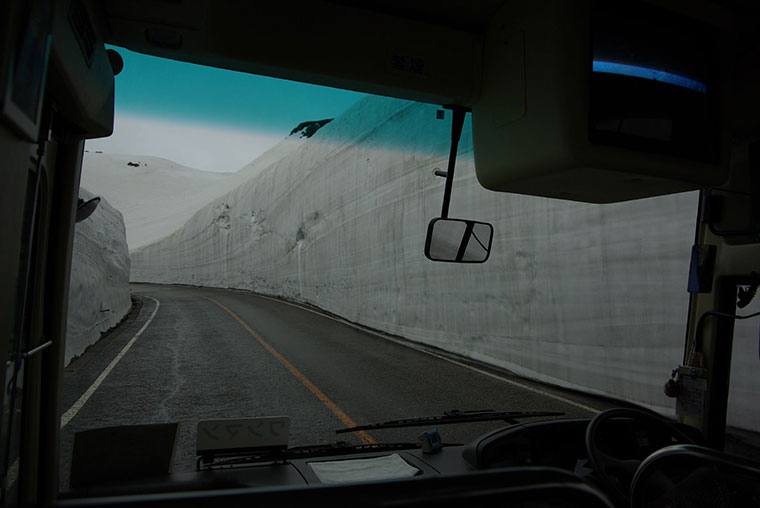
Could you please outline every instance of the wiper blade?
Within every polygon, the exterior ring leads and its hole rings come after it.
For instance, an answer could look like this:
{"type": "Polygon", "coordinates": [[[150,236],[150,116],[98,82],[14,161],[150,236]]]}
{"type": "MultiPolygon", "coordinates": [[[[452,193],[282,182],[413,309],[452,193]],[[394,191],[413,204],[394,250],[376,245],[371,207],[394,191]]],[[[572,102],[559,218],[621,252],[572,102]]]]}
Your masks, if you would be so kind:
{"type": "Polygon", "coordinates": [[[397,451],[420,448],[420,443],[379,443],[354,445],[343,442],[321,445],[310,445],[278,450],[268,450],[242,452],[212,456],[198,457],[196,468],[198,470],[220,467],[235,466],[268,462],[277,462],[333,455],[346,455],[373,452],[382,452],[397,451]]]}
{"type": "Polygon", "coordinates": [[[412,427],[435,425],[481,422],[502,420],[510,424],[518,424],[520,419],[545,417],[564,416],[563,412],[535,412],[481,410],[471,411],[450,410],[441,415],[402,419],[356,426],[335,430],[338,434],[343,433],[377,429],[412,427]]]}

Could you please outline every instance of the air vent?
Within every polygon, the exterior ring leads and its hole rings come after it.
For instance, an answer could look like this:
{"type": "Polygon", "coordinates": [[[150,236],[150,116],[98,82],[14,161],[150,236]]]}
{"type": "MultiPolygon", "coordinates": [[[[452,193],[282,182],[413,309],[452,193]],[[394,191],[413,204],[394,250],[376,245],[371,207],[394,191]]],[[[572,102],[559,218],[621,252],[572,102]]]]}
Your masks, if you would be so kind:
{"type": "Polygon", "coordinates": [[[91,67],[95,47],[96,37],[86,9],[81,0],[72,0],[68,15],[68,20],[77,40],[88,67],[91,67]]]}

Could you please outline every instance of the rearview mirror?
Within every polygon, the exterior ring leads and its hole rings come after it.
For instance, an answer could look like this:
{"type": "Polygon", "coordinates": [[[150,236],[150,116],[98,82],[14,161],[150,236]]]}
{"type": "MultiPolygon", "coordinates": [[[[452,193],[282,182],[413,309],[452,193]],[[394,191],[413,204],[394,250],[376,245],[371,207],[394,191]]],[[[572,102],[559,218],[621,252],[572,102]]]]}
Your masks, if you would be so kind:
{"type": "Polygon", "coordinates": [[[92,215],[102,199],[99,197],[94,197],[89,200],[85,201],[79,197],[76,212],[76,223],[82,222],[92,215]]]}
{"type": "Polygon", "coordinates": [[[472,220],[441,218],[434,218],[428,226],[425,250],[425,256],[432,261],[463,263],[483,263],[488,259],[493,235],[493,228],[491,224],[472,220]]]}

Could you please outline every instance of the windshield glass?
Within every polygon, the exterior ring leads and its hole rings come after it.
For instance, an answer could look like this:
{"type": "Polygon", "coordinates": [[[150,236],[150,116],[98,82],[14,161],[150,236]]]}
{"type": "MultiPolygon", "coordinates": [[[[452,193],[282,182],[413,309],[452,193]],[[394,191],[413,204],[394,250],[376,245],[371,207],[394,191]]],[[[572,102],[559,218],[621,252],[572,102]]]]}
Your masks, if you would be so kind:
{"type": "MultiPolygon", "coordinates": [[[[487,191],[479,185],[474,169],[471,118],[467,115],[459,145],[449,216],[490,223],[494,230],[490,256],[485,264],[434,263],[424,256],[427,224],[441,212],[447,164],[451,140],[452,112],[439,106],[260,77],[145,56],[116,47],[126,63],[116,81],[116,122],[113,137],[86,142],[79,198],[104,198],[94,215],[77,225],[72,273],[62,424],[61,486],[68,489],[75,432],[119,425],[179,423],[173,471],[193,471],[196,466],[196,425],[200,420],[272,416],[290,417],[289,446],[332,444],[417,443],[421,432],[437,427],[444,443],[466,443],[506,421],[427,425],[336,434],[335,430],[368,423],[479,410],[563,413],[567,417],[589,418],[610,407],[633,403],[672,417],[674,402],[662,392],[672,370],[682,363],[688,299],[686,290],[698,195],[687,193],[609,205],[588,204],[487,191]]],[[[755,403],[749,401],[729,414],[729,425],[759,431],[755,403]]]]}

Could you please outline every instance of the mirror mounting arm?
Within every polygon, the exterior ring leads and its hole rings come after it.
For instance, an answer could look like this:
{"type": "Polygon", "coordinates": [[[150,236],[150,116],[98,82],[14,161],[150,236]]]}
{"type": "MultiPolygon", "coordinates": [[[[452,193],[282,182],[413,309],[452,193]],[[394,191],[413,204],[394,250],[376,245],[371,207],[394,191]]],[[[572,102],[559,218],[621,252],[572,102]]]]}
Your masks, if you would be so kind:
{"type": "Polygon", "coordinates": [[[447,105],[443,108],[452,110],[453,113],[451,139],[451,144],[444,192],[444,196],[441,215],[442,218],[448,218],[448,213],[454,175],[454,169],[458,150],[458,146],[464,122],[465,114],[472,109],[463,106],[453,105],[447,105]]]}

